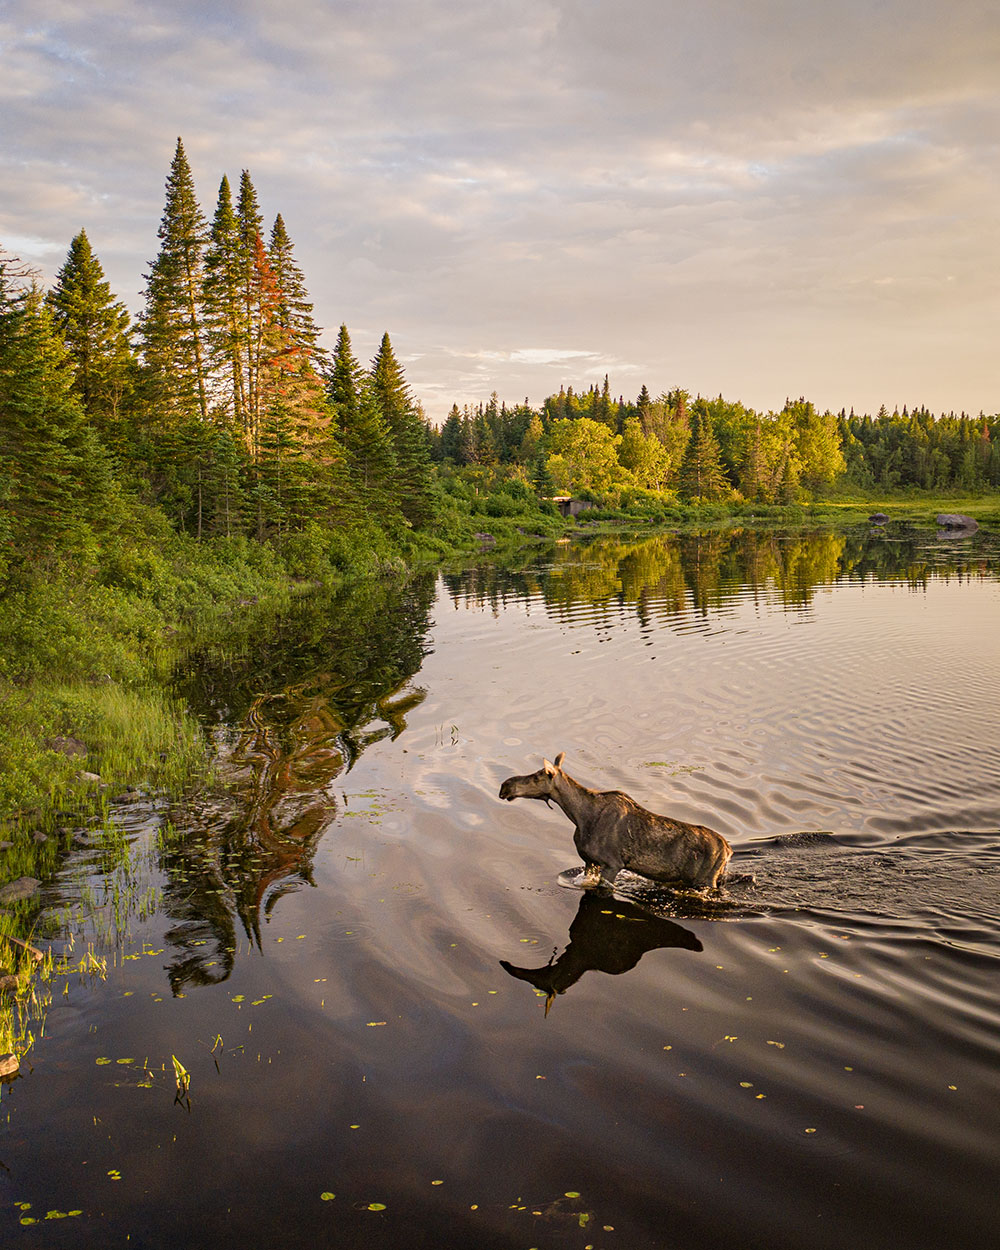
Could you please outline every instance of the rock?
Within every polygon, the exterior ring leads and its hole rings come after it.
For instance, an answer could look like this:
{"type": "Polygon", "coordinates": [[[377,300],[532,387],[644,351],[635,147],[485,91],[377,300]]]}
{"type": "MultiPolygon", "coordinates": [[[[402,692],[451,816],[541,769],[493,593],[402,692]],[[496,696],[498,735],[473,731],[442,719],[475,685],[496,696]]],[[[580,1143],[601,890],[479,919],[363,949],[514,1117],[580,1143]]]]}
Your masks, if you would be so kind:
{"type": "Polygon", "coordinates": [[[48,841],[48,836],[44,832],[39,830],[32,835],[35,842],[41,844],[48,841]]]}
{"type": "Polygon", "coordinates": [[[0,1078],[7,1078],[16,1075],[19,1070],[19,1060],[17,1055],[12,1053],[7,1053],[0,1056],[0,1078]]]}
{"type": "Polygon", "coordinates": [[[92,784],[99,783],[101,779],[99,775],[88,771],[83,771],[77,774],[77,780],[81,781],[87,784],[92,784]]]}
{"type": "Polygon", "coordinates": [[[477,532],[473,535],[480,543],[482,545],[494,545],[497,540],[493,534],[482,532],[477,532]]]}
{"type": "Polygon", "coordinates": [[[0,993],[8,990],[12,990],[16,988],[18,983],[18,979],[15,975],[4,972],[0,972],[0,993]]]}
{"type": "Polygon", "coordinates": [[[46,745],[48,749],[64,755],[70,758],[85,756],[89,753],[86,745],[78,739],[72,736],[58,735],[47,740],[46,745]]]}
{"type": "Polygon", "coordinates": [[[0,841],[0,851],[8,850],[12,847],[13,843],[7,840],[3,840],[5,841],[0,841]]]}
{"type": "Polygon", "coordinates": [[[31,877],[22,877],[0,888],[0,904],[6,904],[30,897],[39,889],[41,882],[31,877]]]}
{"type": "Polygon", "coordinates": [[[961,514],[943,514],[937,514],[936,521],[939,526],[947,530],[960,531],[967,533],[974,533],[979,529],[978,522],[972,518],[961,514]]]}
{"type": "Polygon", "coordinates": [[[881,526],[889,522],[890,518],[887,514],[880,512],[876,512],[869,517],[870,523],[881,526]]]}

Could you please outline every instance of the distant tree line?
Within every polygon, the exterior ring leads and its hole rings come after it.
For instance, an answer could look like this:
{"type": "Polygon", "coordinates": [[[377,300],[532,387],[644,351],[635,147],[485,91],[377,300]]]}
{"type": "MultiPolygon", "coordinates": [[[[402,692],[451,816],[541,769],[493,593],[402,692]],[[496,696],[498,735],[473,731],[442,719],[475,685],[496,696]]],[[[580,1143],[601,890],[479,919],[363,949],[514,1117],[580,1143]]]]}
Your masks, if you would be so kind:
{"type": "Polygon", "coordinates": [[[147,270],[142,308],[134,324],[112,291],[84,230],[75,235],[52,288],[43,292],[31,270],[0,249],[0,569],[47,551],[86,556],[104,532],[132,532],[159,519],[196,538],[245,536],[278,544],[306,530],[384,541],[396,550],[414,528],[429,535],[468,487],[475,512],[481,484],[508,490],[493,511],[523,510],[556,493],[647,492],[695,501],[736,499],[782,504],[841,482],[872,491],[908,488],[975,491],[1000,487],[1000,417],[933,416],[926,408],[867,416],[819,412],[803,397],[768,413],[674,389],[653,397],[644,385],[634,401],[612,396],[608,379],[580,390],[562,389],[539,406],[490,401],[452,410],[440,428],[432,428],[411,393],[387,333],[369,365],[358,362],[343,324],[331,352],[323,351],[304,277],[280,212],[266,229],[251,176],[243,170],[236,192],[223,176],[211,221],[201,211],[183,144],[179,139],[168,174],[158,250],[147,270]]]}
{"type": "Polygon", "coordinates": [[[432,516],[432,469],[427,421],[411,394],[387,333],[368,368],[356,359],[344,325],[329,356],[319,349],[320,332],[283,218],[279,213],[266,233],[250,173],[243,171],[236,196],[223,176],[211,222],[201,212],[183,145],[179,139],[167,179],[158,251],[146,274],[144,304],[135,325],[112,291],[84,230],[74,238],[52,289],[43,293],[30,270],[0,251],[0,533],[6,552],[57,545],[73,529],[95,533],[114,523],[126,499],[142,500],[164,511],[176,527],[197,536],[246,534],[276,539],[307,524],[381,526],[389,533],[424,524],[432,516]]]}
{"type": "Polygon", "coordinates": [[[514,465],[544,493],[605,492],[630,488],[656,492],[671,491],[690,501],[739,499],[765,503],[785,503],[838,483],[869,491],[906,488],[987,490],[1000,487],[1000,417],[934,416],[926,409],[862,416],[817,411],[807,399],[787,400],[781,411],[762,414],[722,398],[707,399],[677,388],[653,398],[644,385],[634,402],[610,396],[608,378],[579,392],[564,387],[535,410],[526,402],[510,408],[494,393],[488,402],[460,410],[456,404],[432,441],[436,461],[467,467],[514,465]]]}

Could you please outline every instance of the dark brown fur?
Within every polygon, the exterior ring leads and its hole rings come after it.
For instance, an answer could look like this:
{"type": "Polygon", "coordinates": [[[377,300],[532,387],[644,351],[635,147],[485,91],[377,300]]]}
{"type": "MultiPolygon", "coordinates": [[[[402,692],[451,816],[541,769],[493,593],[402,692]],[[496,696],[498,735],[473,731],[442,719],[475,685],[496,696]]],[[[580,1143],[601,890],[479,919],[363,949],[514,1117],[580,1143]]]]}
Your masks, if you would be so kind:
{"type": "Polygon", "coordinates": [[[733,850],[723,836],[704,826],[693,825],[648,811],[622,791],[592,791],[574,780],[561,767],[565,754],[560,753],[553,764],[544,759],[542,769],[532,774],[507,778],[500,787],[499,798],[509,801],[522,797],[554,801],[575,824],[574,843],[587,869],[580,883],[586,889],[600,884],[602,868],[615,875],[622,867],[651,879],[697,887],[717,887],[733,850]]]}

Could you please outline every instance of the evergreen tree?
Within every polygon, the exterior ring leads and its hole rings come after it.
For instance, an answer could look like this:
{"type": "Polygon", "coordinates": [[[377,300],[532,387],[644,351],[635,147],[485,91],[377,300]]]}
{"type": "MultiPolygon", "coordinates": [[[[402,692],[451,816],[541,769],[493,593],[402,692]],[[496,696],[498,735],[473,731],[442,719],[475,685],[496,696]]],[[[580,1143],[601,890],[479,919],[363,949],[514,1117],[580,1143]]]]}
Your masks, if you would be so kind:
{"type": "Polygon", "coordinates": [[[270,263],[282,295],[278,315],[279,323],[290,332],[318,371],[325,367],[325,354],[319,347],[320,330],[313,319],[313,305],[309,299],[303,273],[293,258],[293,247],[280,212],[276,217],[271,231],[268,252],[270,263]]]}
{"type": "Polygon", "coordinates": [[[452,408],[442,427],[441,434],[441,450],[442,458],[457,464],[463,463],[462,456],[462,419],[457,404],[453,404],[452,408]]]}
{"type": "Polygon", "coordinates": [[[180,137],[166,184],[166,204],[158,232],[161,248],[147,275],[146,304],[139,321],[144,362],[151,383],[159,421],[177,422],[198,418],[207,420],[209,401],[203,319],[204,252],[208,236],[207,227],[196,198],[193,179],[180,137]]]}
{"type": "Polygon", "coordinates": [[[394,494],[400,510],[411,524],[418,525],[431,516],[431,465],[422,417],[412,400],[400,366],[395,357],[387,331],[383,336],[369,375],[369,392],[376,411],[390,432],[396,459],[395,487],[394,494]]]}
{"type": "Polygon", "coordinates": [[[244,169],[241,174],[240,188],[236,210],[237,223],[235,264],[239,291],[239,311],[236,350],[241,377],[240,402],[236,415],[246,435],[249,444],[255,455],[260,432],[261,409],[259,387],[259,375],[264,327],[261,293],[260,242],[263,221],[259,208],[256,192],[248,171],[244,169]]]}
{"type": "Polygon", "coordinates": [[[259,410],[255,456],[258,496],[258,535],[263,536],[266,521],[280,535],[286,528],[298,528],[311,517],[336,516],[339,474],[343,458],[330,429],[331,420],[320,380],[312,367],[307,347],[298,338],[295,330],[284,315],[286,299],[259,234],[255,243],[254,269],[259,322],[256,389],[259,410]],[[269,515],[265,515],[264,501],[269,501],[269,515]]]}
{"type": "Polygon", "coordinates": [[[359,419],[364,371],[354,355],[347,326],[341,324],[331,364],[327,377],[326,391],[340,431],[346,436],[359,419]]]}
{"type": "Polygon", "coordinates": [[[114,299],[98,258],[94,255],[85,231],[81,230],[71,243],[66,262],[57,275],[56,284],[45,298],[57,330],[68,352],[74,371],[73,391],[80,400],[87,417],[93,422],[107,445],[122,451],[124,439],[122,410],[134,381],[134,361],[128,341],[129,316],[124,305],[114,299]]]}
{"type": "Polygon", "coordinates": [[[91,530],[108,527],[117,497],[107,457],[92,429],[86,424],[80,403],[73,391],[74,380],[71,362],[36,285],[24,292],[8,281],[9,268],[0,264],[0,477],[5,484],[6,527],[17,551],[32,553],[69,549],[86,540],[91,530]]]}
{"type": "Polygon", "coordinates": [[[228,177],[222,176],[205,259],[204,295],[208,345],[217,389],[217,401],[220,413],[236,420],[246,410],[241,344],[242,281],[239,254],[239,228],[228,177]]]}
{"type": "Polygon", "coordinates": [[[730,486],[722,467],[720,448],[712,429],[710,417],[704,409],[704,404],[700,402],[693,406],[691,435],[680,470],[680,492],[689,499],[696,502],[709,501],[723,498],[730,493],[730,486]]]}

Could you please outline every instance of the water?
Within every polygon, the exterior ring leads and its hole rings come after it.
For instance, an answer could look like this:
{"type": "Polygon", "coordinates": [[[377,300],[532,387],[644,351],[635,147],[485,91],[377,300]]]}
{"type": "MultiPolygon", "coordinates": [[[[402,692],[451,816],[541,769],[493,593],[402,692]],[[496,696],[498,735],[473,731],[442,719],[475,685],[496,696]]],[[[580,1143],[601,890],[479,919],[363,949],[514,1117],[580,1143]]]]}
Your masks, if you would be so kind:
{"type": "Polygon", "coordinates": [[[94,1246],[580,1247],[969,1249],[994,1244],[998,1148],[1000,797],[1000,560],[992,538],[734,535],[584,543],[539,550],[511,570],[489,565],[306,606],[283,620],[238,622],[224,647],[204,647],[178,682],[212,734],[229,787],[168,813],[150,799],[118,807],[122,855],[83,847],[46,891],[41,927],[59,946],[71,928],[109,954],[107,981],[74,981],[56,998],[25,1075],[2,1090],[0,1210],[5,1245],[94,1246]],[[590,786],[625,789],[650,808],[718,829],[734,843],[734,881],[720,899],[694,899],[626,880],[617,896],[561,888],[558,874],[577,865],[567,819],[537,802],[499,803],[499,781],[562,751],[569,773],[590,786]],[[178,1093],[173,1055],[191,1076],[186,1096],[178,1093]]]}

